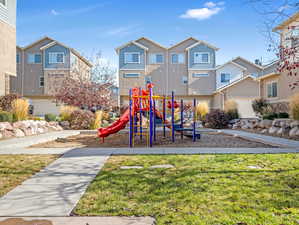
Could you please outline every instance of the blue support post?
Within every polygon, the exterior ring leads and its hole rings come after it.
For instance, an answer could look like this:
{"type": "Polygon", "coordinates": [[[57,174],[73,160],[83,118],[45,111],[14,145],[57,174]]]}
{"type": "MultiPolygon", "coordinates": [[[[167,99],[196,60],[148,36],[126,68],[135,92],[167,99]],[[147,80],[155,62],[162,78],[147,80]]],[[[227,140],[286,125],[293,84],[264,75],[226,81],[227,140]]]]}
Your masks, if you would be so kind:
{"type": "MultiPolygon", "coordinates": [[[[181,127],[183,130],[184,126],[184,103],[183,99],[181,99],[180,108],[181,112],[180,113],[181,127]]],[[[183,139],[184,135],[183,137],[183,131],[182,129],[181,135],[181,139],[183,139]]]]}
{"type": "Polygon", "coordinates": [[[164,96],[163,101],[163,136],[166,137],[166,96],[164,96]]]}
{"type": "Polygon", "coordinates": [[[132,110],[132,89],[130,89],[129,92],[129,129],[130,127],[129,132],[129,147],[132,148],[133,146],[133,141],[132,143],[133,137],[133,125],[132,110]]]}
{"type": "Polygon", "coordinates": [[[193,142],[196,142],[196,99],[194,99],[193,104],[194,109],[193,112],[193,142]]]}
{"type": "Polygon", "coordinates": [[[139,89],[139,115],[140,119],[139,117],[140,132],[140,140],[142,140],[142,135],[143,137],[142,133],[143,131],[142,124],[142,97],[141,99],[142,91],[140,87],[139,89]]]}
{"type": "Polygon", "coordinates": [[[172,142],[175,142],[175,132],[174,125],[175,121],[174,114],[175,110],[174,105],[174,91],[172,91],[171,104],[171,116],[172,132],[172,142]]]}
{"type": "Polygon", "coordinates": [[[150,147],[154,146],[153,145],[153,95],[152,88],[149,89],[150,94],[149,98],[150,108],[149,116],[150,118],[149,117],[150,133],[149,137],[150,147]]]}

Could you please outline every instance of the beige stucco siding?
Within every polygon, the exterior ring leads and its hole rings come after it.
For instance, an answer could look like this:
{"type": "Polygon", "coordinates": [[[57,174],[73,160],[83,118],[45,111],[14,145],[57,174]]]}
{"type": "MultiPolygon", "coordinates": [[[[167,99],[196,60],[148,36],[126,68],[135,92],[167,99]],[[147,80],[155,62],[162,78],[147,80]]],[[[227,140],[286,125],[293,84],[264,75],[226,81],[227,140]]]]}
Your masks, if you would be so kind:
{"type": "Polygon", "coordinates": [[[130,71],[131,70],[128,70],[124,71],[119,71],[119,79],[120,95],[124,95],[127,96],[129,95],[129,91],[131,88],[138,87],[145,88],[145,74],[143,70],[139,71],[134,71],[136,70],[130,71]],[[137,78],[127,78],[123,76],[127,73],[137,73],[141,75],[137,78]]]}
{"type": "Polygon", "coordinates": [[[188,83],[189,81],[188,88],[188,94],[191,95],[212,95],[216,88],[216,73],[213,69],[213,71],[206,71],[202,70],[198,71],[193,70],[188,72],[188,83]],[[208,74],[208,76],[204,77],[195,77],[192,75],[197,73],[204,74],[208,74]]]}
{"type": "Polygon", "coordinates": [[[3,95],[7,94],[9,91],[9,77],[12,76],[16,76],[16,29],[12,26],[0,20],[0,82],[1,80],[0,89],[0,96],[3,95]]]}

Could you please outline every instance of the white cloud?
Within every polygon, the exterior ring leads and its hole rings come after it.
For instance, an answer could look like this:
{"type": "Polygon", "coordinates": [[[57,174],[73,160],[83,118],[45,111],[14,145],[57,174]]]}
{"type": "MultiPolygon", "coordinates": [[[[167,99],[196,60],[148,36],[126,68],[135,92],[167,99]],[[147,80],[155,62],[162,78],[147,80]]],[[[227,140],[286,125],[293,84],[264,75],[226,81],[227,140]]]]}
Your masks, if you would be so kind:
{"type": "Polygon", "coordinates": [[[58,12],[54,9],[52,9],[51,12],[52,15],[56,16],[60,14],[59,12],[58,12]]]}
{"type": "Polygon", "coordinates": [[[182,15],[179,17],[186,19],[192,19],[203,20],[208,19],[214,15],[218,14],[222,9],[223,11],[223,7],[219,7],[222,6],[226,3],[225,2],[221,2],[215,3],[211,1],[209,2],[207,2],[203,5],[206,7],[195,9],[190,9],[188,10],[182,15]]]}
{"type": "Polygon", "coordinates": [[[212,8],[217,6],[217,4],[213,2],[209,1],[211,2],[207,2],[203,5],[206,6],[208,8],[212,8]]]}

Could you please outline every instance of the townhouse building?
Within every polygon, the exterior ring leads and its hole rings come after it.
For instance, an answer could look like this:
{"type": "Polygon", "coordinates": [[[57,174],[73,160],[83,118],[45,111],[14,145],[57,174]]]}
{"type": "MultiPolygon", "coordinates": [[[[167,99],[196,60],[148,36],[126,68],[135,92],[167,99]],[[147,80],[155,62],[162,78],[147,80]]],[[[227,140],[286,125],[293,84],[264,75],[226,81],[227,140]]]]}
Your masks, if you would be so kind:
{"type": "Polygon", "coordinates": [[[33,108],[33,114],[39,116],[48,113],[58,114],[60,106],[56,101],[54,97],[55,94],[60,87],[64,79],[68,77],[79,79],[85,79],[89,81],[92,64],[75,50],[49,37],[45,37],[24,47],[17,46],[16,52],[17,52],[16,58],[17,64],[17,77],[10,79],[10,88],[11,92],[20,94],[22,96],[28,99],[33,108]]]}
{"type": "Polygon", "coordinates": [[[204,41],[191,37],[167,48],[147,38],[143,37],[127,43],[117,48],[116,51],[119,57],[119,72],[120,104],[128,104],[128,97],[129,89],[133,87],[145,87],[148,82],[154,83],[154,92],[159,95],[170,95],[173,90],[177,97],[186,101],[190,101],[195,98],[199,102],[204,101],[208,103],[211,108],[223,108],[226,100],[233,98],[238,102],[240,113],[242,117],[252,117],[253,113],[251,105],[252,100],[259,97],[259,85],[255,78],[264,68],[241,57],[235,58],[221,66],[217,66],[216,55],[218,48],[204,41]]]}
{"type": "Polygon", "coordinates": [[[9,94],[10,88],[9,86],[11,77],[16,76],[16,50],[15,52],[16,44],[16,10],[17,0],[0,0],[0,96],[7,94],[9,94]]]}

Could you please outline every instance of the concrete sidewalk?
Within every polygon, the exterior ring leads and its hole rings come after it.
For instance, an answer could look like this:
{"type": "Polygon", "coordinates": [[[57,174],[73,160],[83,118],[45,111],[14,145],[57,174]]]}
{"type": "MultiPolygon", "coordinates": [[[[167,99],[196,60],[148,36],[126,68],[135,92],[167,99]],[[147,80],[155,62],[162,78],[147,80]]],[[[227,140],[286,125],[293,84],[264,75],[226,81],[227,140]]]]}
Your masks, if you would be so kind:
{"type": "Polygon", "coordinates": [[[0,218],[0,225],[1,225],[1,222],[6,221],[5,225],[6,224],[20,224],[30,224],[34,225],[38,224],[43,225],[84,225],[88,224],[93,225],[154,225],[155,223],[155,219],[151,217],[120,217],[114,216],[116,217],[37,217],[15,218],[8,218],[6,217],[0,218]]]}
{"type": "Polygon", "coordinates": [[[235,130],[221,130],[221,132],[232,135],[237,135],[246,139],[254,141],[258,141],[263,143],[277,146],[289,148],[299,148],[299,141],[292,140],[278,137],[276,137],[265,135],[253,133],[243,131],[235,130]]]}
{"type": "Polygon", "coordinates": [[[72,156],[68,155],[60,158],[38,173],[11,191],[0,199],[0,216],[69,216],[73,209],[84,193],[89,184],[94,178],[100,170],[108,158],[110,156],[82,156],[75,153],[72,156]]]}
{"type": "Polygon", "coordinates": [[[0,152],[2,152],[10,149],[14,149],[25,148],[35,144],[38,144],[50,141],[52,141],[58,138],[65,138],[71,136],[80,134],[80,131],[70,130],[63,130],[65,131],[51,132],[47,133],[38,135],[22,137],[20,138],[13,138],[5,140],[1,140],[0,143],[0,152]]]}

